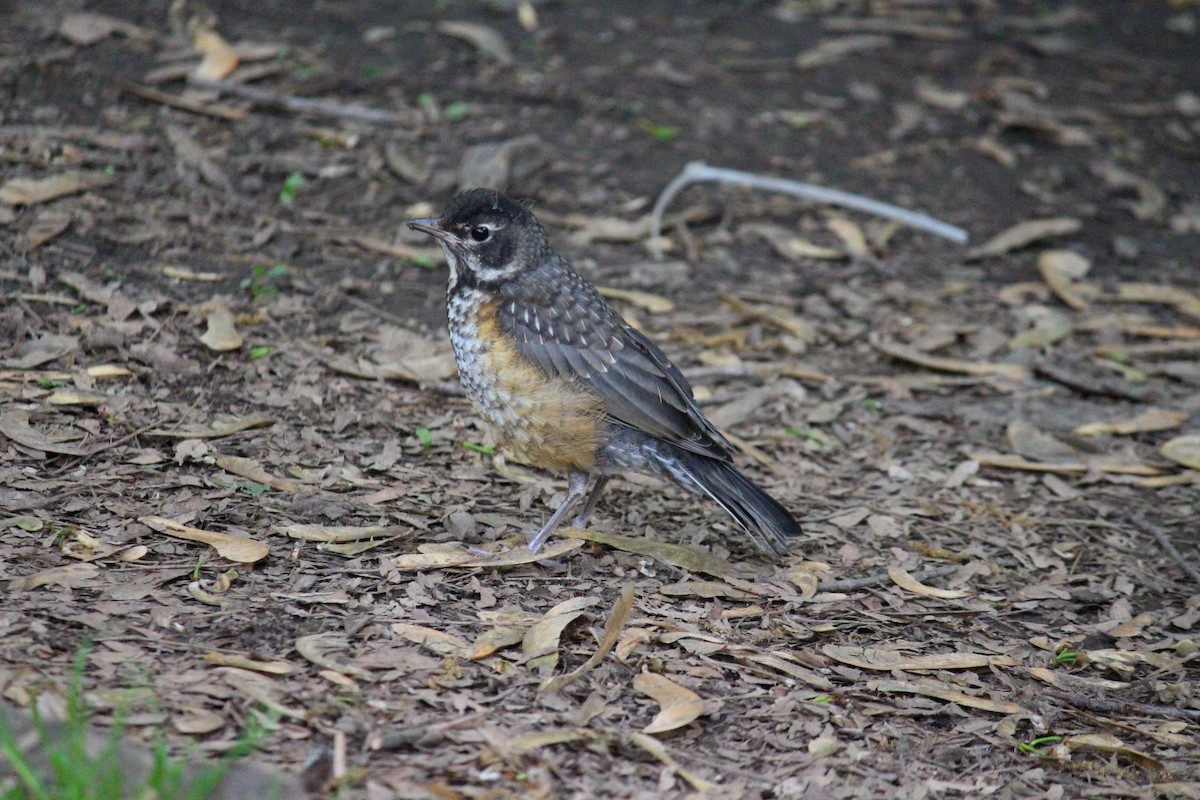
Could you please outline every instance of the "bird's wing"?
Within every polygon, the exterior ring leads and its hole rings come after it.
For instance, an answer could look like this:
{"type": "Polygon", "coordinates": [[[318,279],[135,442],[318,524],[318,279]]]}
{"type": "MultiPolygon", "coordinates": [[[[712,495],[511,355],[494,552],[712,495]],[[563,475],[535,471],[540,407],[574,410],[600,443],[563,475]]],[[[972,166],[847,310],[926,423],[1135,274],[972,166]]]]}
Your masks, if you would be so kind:
{"type": "Polygon", "coordinates": [[[733,447],[697,407],[691,387],[680,371],[653,342],[627,324],[593,287],[572,271],[569,275],[558,275],[558,284],[549,295],[544,291],[513,291],[501,303],[497,311],[502,327],[514,336],[519,353],[548,374],[573,381],[599,396],[610,419],[697,453],[728,461],[733,447]]]}

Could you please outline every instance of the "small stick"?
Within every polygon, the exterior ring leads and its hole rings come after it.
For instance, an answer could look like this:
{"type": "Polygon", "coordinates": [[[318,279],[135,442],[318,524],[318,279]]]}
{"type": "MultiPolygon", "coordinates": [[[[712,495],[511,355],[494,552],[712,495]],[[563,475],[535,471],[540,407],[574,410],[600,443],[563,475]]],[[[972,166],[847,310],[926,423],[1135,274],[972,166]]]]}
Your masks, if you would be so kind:
{"type": "Polygon", "coordinates": [[[665,188],[654,206],[651,216],[651,248],[656,259],[661,261],[662,253],[658,243],[663,213],[670,201],[687,185],[698,182],[713,181],[729,185],[742,186],[784,193],[813,201],[862,211],[899,222],[962,244],[968,242],[968,233],[963,229],[935,219],[925,214],[911,211],[859,195],[786,179],[759,175],[737,170],[712,167],[700,162],[690,162],[665,188]]]}
{"type": "Polygon", "coordinates": [[[249,115],[245,111],[229,107],[208,105],[196,102],[132,82],[127,82],[122,85],[123,91],[157,103],[192,113],[208,116],[231,121],[238,121],[246,119],[249,115]]]}
{"type": "Polygon", "coordinates": [[[191,77],[188,84],[196,87],[220,92],[248,99],[254,103],[290,112],[334,117],[372,123],[389,124],[397,124],[402,121],[397,114],[385,110],[355,105],[348,105],[329,101],[293,96],[223,80],[214,80],[191,77]]]}
{"type": "Polygon", "coordinates": [[[1200,585],[1200,570],[1188,562],[1161,528],[1151,523],[1140,514],[1135,513],[1130,515],[1130,519],[1139,527],[1149,533],[1172,560],[1190,577],[1200,585]]]}

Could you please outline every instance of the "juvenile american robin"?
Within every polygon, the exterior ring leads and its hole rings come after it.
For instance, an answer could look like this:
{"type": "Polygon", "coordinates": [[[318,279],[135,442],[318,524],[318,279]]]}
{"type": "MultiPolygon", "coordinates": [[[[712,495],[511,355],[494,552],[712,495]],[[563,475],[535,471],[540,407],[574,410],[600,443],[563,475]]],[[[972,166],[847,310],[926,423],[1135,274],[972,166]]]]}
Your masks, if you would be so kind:
{"type": "Polygon", "coordinates": [[[629,324],[571,264],[553,250],[544,229],[527,208],[491,189],[471,189],[451,199],[440,218],[413,219],[407,225],[437,238],[449,264],[448,324],[461,382],[479,412],[495,427],[498,440],[520,461],[544,469],[568,472],[568,496],[527,545],[534,553],[582,501],[573,525],[584,527],[610,475],[636,470],[665,478],[694,493],[704,493],[721,505],[746,531],[759,549],[779,557],[787,553],[786,539],[802,531],[786,508],[740,473],[732,463],[733,447],[699,409],[687,379],[655,344],[629,324]],[[584,500],[590,480],[596,483],[584,500]]]}

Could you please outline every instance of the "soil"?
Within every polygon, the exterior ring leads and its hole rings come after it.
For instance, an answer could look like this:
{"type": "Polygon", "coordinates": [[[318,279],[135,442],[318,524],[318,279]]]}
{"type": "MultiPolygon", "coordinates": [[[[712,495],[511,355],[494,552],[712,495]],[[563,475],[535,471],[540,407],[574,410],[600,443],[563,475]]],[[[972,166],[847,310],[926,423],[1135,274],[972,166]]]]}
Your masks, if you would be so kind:
{"type": "Polygon", "coordinates": [[[22,707],[67,690],[80,648],[90,641],[81,682],[102,724],[122,717],[128,738],[223,752],[254,719],[270,726],[258,760],[302,776],[316,797],[425,797],[1194,797],[1199,795],[1200,453],[1200,9],[1185,0],[1093,3],[935,2],[293,3],[183,5],[174,30],[161,4],[123,0],[91,5],[53,1],[10,5],[0,36],[0,508],[0,692],[22,707]],[[402,225],[482,180],[529,201],[558,248],[601,286],[633,293],[612,301],[684,368],[705,410],[747,450],[739,464],[795,512],[806,532],[785,562],[764,561],[717,507],[636,475],[611,484],[587,540],[557,538],[557,557],[520,564],[521,542],[562,499],[565,481],[504,460],[458,387],[444,332],[445,270],[431,244],[402,225]],[[652,258],[647,214],[663,187],[690,161],[834,187],[924,212],[969,231],[968,245],[779,194],[708,183],[687,188],[666,210],[666,260],[652,258]],[[187,85],[209,39],[214,31],[240,55],[231,90],[187,85]],[[333,107],[299,109],[238,94],[241,86],[333,107]]]}

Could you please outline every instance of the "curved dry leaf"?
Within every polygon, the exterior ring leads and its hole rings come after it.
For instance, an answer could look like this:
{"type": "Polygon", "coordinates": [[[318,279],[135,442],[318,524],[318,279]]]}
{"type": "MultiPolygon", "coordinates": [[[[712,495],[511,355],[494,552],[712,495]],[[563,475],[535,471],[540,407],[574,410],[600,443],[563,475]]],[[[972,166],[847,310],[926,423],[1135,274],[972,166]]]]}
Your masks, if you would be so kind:
{"type": "Polygon", "coordinates": [[[1066,737],[1063,742],[1069,750],[1087,749],[1114,754],[1132,759],[1144,765],[1151,766],[1161,770],[1165,768],[1161,762],[1148,754],[1130,746],[1110,734],[1083,734],[1066,737]]]}
{"type": "Polygon", "coordinates": [[[570,527],[561,529],[558,535],[604,544],[623,551],[652,556],[672,565],[693,572],[697,572],[719,577],[737,576],[737,572],[729,563],[700,549],[642,538],[629,537],[587,529],[570,527]]]}
{"type": "Polygon", "coordinates": [[[826,227],[840,240],[851,255],[861,258],[869,258],[873,256],[865,234],[860,226],[848,218],[835,214],[829,214],[825,220],[826,227]]]}
{"type": "Polygon", "coordinates": [[[526,634],[526,629],[522,627],[508,626],[500,626],[486,631],[476,639],[467,655],[468,660],[479,660],[492,655],[498,650],[515,645],[522,642],[526,634]]]}
{"type": "Polygon", "coordinates": [[[244,339],[236,329],[234,314],[229,310],[224,308],[219,308],[210,312],[206,318],[207,330],[199,338],[204,345],[213,351],[222,352],[233,351],[242,348],[244,339]]]}
{"type": "Polygon", "coordinates": [[[558,604],[547,611],[544,616],[525,633],[522,642],[522,651],[530,667],[547,669],[552,668],[557,662],[557,653],[561,636],[566,627],[583,615],[587,609],[599,601],[597,597],[581,597],[569,599],[558,604]]]}
{"type": "Polygon", "coordinates": [[[277,491],[296,492],[302,488],[300,484],[291,480],[273,476],[269,473],[254,459],[236,456],[218,455],[215,459],[215,463],[220,467],[230,473],[269,487],[277,491]]]}
{"type": "Polygon", "coordinates": [[[250,699],[259,703],[281,715],[297,719],[304,719],[307,715],[305,711],[284,706],[277,698],[280,692],[279,684],[265,675],[232,667],[219,667],[217,670],[229,686],[243,694],[250,699]]]}
{"type": "Polygon", "coordinates": [[[635,690],[650,697],[661,706],[661,710],[643,731],[647,734],[663,733],[680,728],[696,720],[705,710],[705,703],[696,693],[678,684],[659,674],[644,672],[635,677],[633,684],[635,690]]]}
{"type": "Polygon", "coordinates": [[[383,537],[393,537],[399,534],[411,532],[410,528],[397,525],[346,526],[336,525],[304,524],[294,524],[286,526],[275,526],[274,530],[299,540],[326,543],[347,543],[383,537]]]}
{"type": "Polygon", "coordinates": [[[599,664],[616,643],[632,609],[634,594],[634,586],[626,584],[622,589],[606,621],[602,639],[595,653],[581,666],[569,673],[549,679],[538,689],[542,692],[550,692],[559,690],[599,664]]]}
{"type": "Polygon", "coordinates": [[[1108,435],[1124,435],[1165,430],[1177,427],[1185,422],[1191,416],[1187,411],[1158,408],[1150,408],[1130,418],[1109,422],[1100,422],[1081,425],[1074,429],[1073,434],[1083,436],[1108,435]]]}
{"type": "Polygon", "coordinates": [[[511,52],[506,42],[498,32],[492,28],[484,25],[462,21],[443,21],[436,24],[436,29],[442,33],[466,41],[485,54],[490,56],[503,65],[511,64],[513,60],[511,52]]]}
{"type": "Polygon", "coordinates": [[[298,638],[295,643],[296,651],[306,659],[319,667],[339,673],[369,680],[371,676],[368,671],[356,666],[342,662],[329,656],[330,651],[347,649],[348,645],[344,636],[330,633],[305,635],[298,638]]]}
{"type": "Polygon", "coordinates": [[[252,539],[189,527],[169,519],[156,516],[139,517],[140,522],[155,530],[176,538],[203,543],[212,546],[221,557],[240,563],[254,563],[266,557],[269,553],[269,548],[265,543],[252,539]]]}
{"type": "Polygon", "coordinates": [[[1086,309],[1087,303],[1080,293],[1075,283],[1087,275],[1092,263],[1082,256],[1070,250],[1048,250],[1039,255],[1037,266],[1045,282],[1066,305],[1075,310],[1086,309]]]}
{"type": "Polygon", "coordinates": [[[210,29],[201,28],[196,30],[193,41],[194,48],[203,54],[203,59],[192,73],[194,77],[205,80],[220,80],[225,78],[235,70],[239,62],[238,54],[217,32],[210,29]]]}
{"type": "Polygon", "coordinates": [[[980,376],[997,375],[1014,380],[1026,380],[1029,376],[1028,369],[1018,364],[1010,363],[972,362],[945,357],[934,356],[888,339],[877,333],[872,333],[869,338],[872,345],[882,352],[895,358],[934,370],[980,376]]]}
{"type": "Polygon", "coordinates": [[[629,733],[629,739],[676,773],[688,783],[697,793],[704,794],[712,791],[717,787],[712,783],[703,779],[683,767],[667,751],[664,745],[652,736],[638,732],[629,733]]]}
{"type": "Polygon", "coordinates": [[[111,364],[102,364],[89,367],[85,371],[90,377],[97,378],[103,378],[126,377],[133,374],[129,369],[111,364]]]}
{"type": "Polygon", "coordinates": [[[579,539],[561,539],[552,541],[535,553],[529,552],[528,548],[520,544],[491,556],[481,556],[478,550],[471,550],[460,544],[422,546],[422,552],[398,555],[390,561],[396,569],[408,571],[424,571],[447,568],[496,568],[516,566],[558,557],[582,548],[584,542],[579,539]]]}
{"type": "Polygon", "coordinates": [[[1166,458],[1191,469],[1200,470],[1200,435],[1188,435],[1173,438],[1160,446],[1160,453],[1166,458]]]}
{"type": "Polygon", "coordinates": [[[1168,285],[1132,282],[1118,284],[1116,300],[1120,302],[1146,303],[1172,305],[1181,313],[1194,317],[1200,318],[1200,296],[1183,289],[1168,285]]]}
{"type": "Polygon", "coordinates": [[[247,430],[270,426],[275,421],[272,417],[261,414],[229,417],[217,420],[209,425],[191,426],[184,426],[167,430],[158,429],[148,432],[154,436],[184,439],[206,439],[221,438],[247,430]]]}
{"type": "Polygon", "coordinates": [[[187,583],[187,593],[194,599],[204,604],[216,607],[222,607],[227,601],[205,589],[199,580],[195,580],[187,583]]]}
{"type": "Polygon", "coordinates": [[[1033,713],[1014,703],[1007,701],[998,701],[957,691],[940,684],[915,683],[895,680],[872,680],[867,683],[868,689],[881,692],[915,694],[943,700],[960,705],[991,712],[1012,715],[1016,714],[1027,715],[1033,713]]]}
{"type": "Polygon", "coordinates": [[[808,600],[816,594],[822,575],[829,572],[831,568],[827,563],[808,561],[790,568],[785,572],[784,577],[798,588],[802,597],[808,600]]]}
{"type": "Polygon", "coordinates": [[[638,290],[628,290],[602,286],[597,288],[601,295],[609,299],[619,300],[630,303],[652,314],[669,313],[675,309],[675,304],[669,299],[660,295],[638,290]]]}
{"type": "Polygon", "coordinates": [[[957,652],[923,655],[911,655],[902,651],[871,647],[827,645],[822,648],[822,653],[833,659],[862,669],[877,670],[946,670],[979,668],[991,665],[1011,666],[1017,663],[1007,656],[989,656],[975,653],[957,652]]]}
{"type": "Polygon", "coordinates": [[[1023,221],[1003,231],[984,243],[968,251],[966,259],[975,260],[991,256],[1000,255],[1044,239],[1074,233],[1082,227],[1082,222],[1075,218],[1052,218],[1048,219],[1023,221]]]}
{"type": "Polygon", "coordinates": [[[967,592],[960,590],[949,590],[932,587],[920,582],[904,569],[896,566],[890,566],[886,569],[888,575],[896,585],[905,590],[921,596],[943,599],[960,599],[967,596],[967,592]]]}
{"type": "Polygon", "coordinates": [[[423,645],[441,655],[457,655],[467,650],[470,646],[468,642],[460,637],[430,628],[410,623],[393,623],[390,629],[407,640],[416,644],[423,645]]]}

